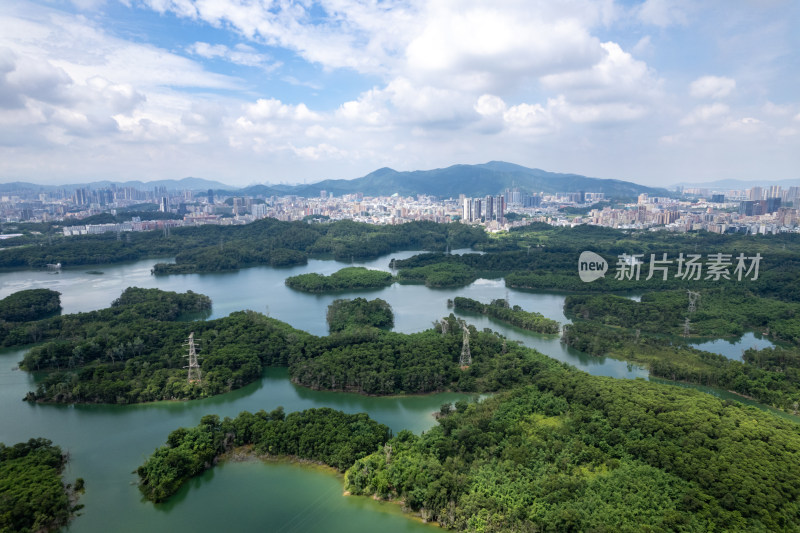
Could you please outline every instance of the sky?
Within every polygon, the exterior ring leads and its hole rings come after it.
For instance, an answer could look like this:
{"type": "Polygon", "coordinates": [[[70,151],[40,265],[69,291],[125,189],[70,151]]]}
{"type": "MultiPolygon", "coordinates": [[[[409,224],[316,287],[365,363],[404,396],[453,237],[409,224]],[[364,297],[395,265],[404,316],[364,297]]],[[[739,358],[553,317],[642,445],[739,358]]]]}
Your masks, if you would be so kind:
{"type": "Polygon", "coordinates": [[[356,178],[382,167],[417,170],[501,160],[550,171],[627,180],[653,186],[724,179],[769,180],[800,178],[800,0],[49,0],[0,0],[0,180],[58,184],[110,179],[117,181],[200,177],[238,186],[260,183],[309,183],[330,178],[356,178]]]}

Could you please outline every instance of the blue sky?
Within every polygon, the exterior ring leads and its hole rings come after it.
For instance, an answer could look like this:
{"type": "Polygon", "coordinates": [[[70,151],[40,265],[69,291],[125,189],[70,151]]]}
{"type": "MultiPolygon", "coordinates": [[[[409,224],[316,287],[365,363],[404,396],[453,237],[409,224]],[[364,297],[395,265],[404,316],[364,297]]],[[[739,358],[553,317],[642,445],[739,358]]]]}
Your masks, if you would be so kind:
{"type": "Polygon", "coordinates": [[[382,166],[409,171],[498,159],[553,171],[629,180],[651,185],[730,178],[768,180],[800,178],[800,3],[795,0],[497,0],[307,0],[303,1],[239,0],[18,0],[0,3],[0,180],[63,183],[98,179],[143,180],[197,176],[239,185],[358,177],[382,166]]]}

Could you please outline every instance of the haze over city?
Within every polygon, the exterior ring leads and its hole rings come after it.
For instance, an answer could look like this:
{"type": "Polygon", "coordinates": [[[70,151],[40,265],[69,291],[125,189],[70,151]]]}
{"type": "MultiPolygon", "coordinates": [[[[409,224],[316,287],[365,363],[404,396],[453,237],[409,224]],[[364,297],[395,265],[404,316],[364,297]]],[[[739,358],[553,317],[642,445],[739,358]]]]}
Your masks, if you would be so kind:
{"type": "Polygon", "coordinates": [[[502,160],[553,171],[629,180],[651,186],[722,179],[773,180],[797,178],[800,165],[800,39],[795,29],[800,10],[796,1],[689,2],[681,0],[544,2],[398,1],[374,3],[349,0],[291,3],[221,0],[75,0],[3,2],[0,6],[0,180],[58,184],[99,180],[148,180],[196,176],[240,186],[255,183],[298,183],[361,176],[380,167],[411,170],[502,160]]]}

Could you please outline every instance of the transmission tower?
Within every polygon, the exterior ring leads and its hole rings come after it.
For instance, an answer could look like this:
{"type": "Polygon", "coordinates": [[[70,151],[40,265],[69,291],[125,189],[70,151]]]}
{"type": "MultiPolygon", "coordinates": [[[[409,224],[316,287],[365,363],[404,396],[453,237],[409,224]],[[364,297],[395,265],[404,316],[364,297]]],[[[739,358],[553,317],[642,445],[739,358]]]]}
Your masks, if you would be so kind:
{"type": "Polygon", "coordinates": [[[471,354],[469,342],[469,328],[464,320],[460,320],[461,328],[462,326],[463,338],[462,351],[460,357],[459,364],[462,369],[468,368],[471,364],[471,354]]]}
{"type": "Polygon", "coordinates": [[[689,313],[693,313],[696,309],[696,302],[700,297],[700,293],[688,290],[687,291],[689,298],[689,302],[688,309],[689,313]]]}
{"type": "Polygon", "coordinates": [[[688,316],[687,316],[684,323],[684,332],[683,336],[688,338],[690,331],[690,320],[688,316]]]}
{"type": "Polygon", "coordinates": [[[201,371],[197,359],[197,349],[195,344],[194,333],[191,331],[187,344],[183,345],[188,347],[188,355],[183,357],[188,357],[189,362],[188,366],[183,367],[188,369],[188,382],[200,384],[201,380],[201,371]]]}

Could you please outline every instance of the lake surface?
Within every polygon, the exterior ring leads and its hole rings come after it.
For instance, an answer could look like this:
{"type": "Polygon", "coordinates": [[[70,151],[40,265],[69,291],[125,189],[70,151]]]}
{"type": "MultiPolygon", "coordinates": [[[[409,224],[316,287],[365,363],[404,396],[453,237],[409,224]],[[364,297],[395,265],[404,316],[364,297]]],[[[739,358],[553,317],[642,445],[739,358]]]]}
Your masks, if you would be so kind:
{"type": "Polygon", "coordinates": [[[735,360],[743,361],[743,354],[747,349],[754,348],[758,350],[774,347],[773,343],[761,335],[751,332],[747,332],[739,338],[723,339],[716,339],[690,345],[701,350],[716,353],[735,360]]]}
{"type": "MultiPolygon", "coordinates": [[[[403,517],[398,506],[359,497],[342,497],[342,478],[320,469],[283,464],[230,463],[214,469],[187,484],[171,501],[157,506],[141,499],[133,472],[176,427],[197,425],[202,415],[236,416],[239,412],[284,407],[287,412],[325,406],[351,413],[364,412],[397,432],[405,428],[419,433],[434,426],[433,415],[442,403],[472,398],[465,394],[445,393],[426,396],[368,397],[352,394],[314,391],[290,384],[286,369],[266,369],[261,381],[224,395],[192,402],[166,402],[129,406],[76,406],[32,405],[20,400],[37,385],[32,375],[15,369],[25,349],[0,350],[0,441],[8,444],[46,436],[71,454],[66,479],[85,478],[87,490],[81,501],[86,507],[68,529],[72,532],[138,531],[168,532],[253,531],[286,532],[403,532],[432,531],[431,526],[403,517]]],[[[179,291],[191,290],[212,297],[212,319],[244,308],[259,311],[317,335],[327,335],[325,316],[328,304],[337,298],[379,297],[389,302],[395,313],[395,330],[408,333],[428,329],[434,321],[451,313],[447,300],[461,295],[486,302],[499,298],[567,324],[563,311],[564,295],[507,290],[502,280],[479,280],[467,287],[455,289],[432,289],[419,285],[394,285],[379,290],[351,291],[333,295],[313,295],[291,290],[283,284],[286,277],[307,272],[332,273],[349,264],[315,258],[306,265],[282,269],[256,267],[228,273],[152,276],[150,270],[157,260],[150,259],[124,264],[65,269],[57,275],[43,271],[0,272],[0,298],[22,289],[45,287],[61,292],[64,314],[106,307],[129,286],[179,291]]],[[[561,345],[558,336],[542,336],[502,324],[484,316],[467,313],[459,315],[478,328],[488,328],[592,374],[624,378],[647,377],[647,370],[613,359],[592,357],[561,345]]],[[[417,252],[401,252],[354,265],[389,271],[389,259],[410,257],[417,252]]]]}

